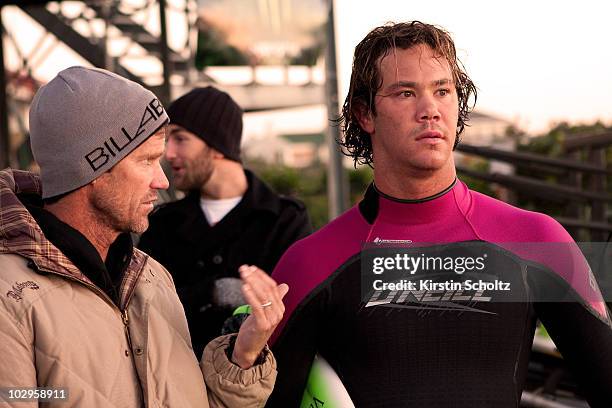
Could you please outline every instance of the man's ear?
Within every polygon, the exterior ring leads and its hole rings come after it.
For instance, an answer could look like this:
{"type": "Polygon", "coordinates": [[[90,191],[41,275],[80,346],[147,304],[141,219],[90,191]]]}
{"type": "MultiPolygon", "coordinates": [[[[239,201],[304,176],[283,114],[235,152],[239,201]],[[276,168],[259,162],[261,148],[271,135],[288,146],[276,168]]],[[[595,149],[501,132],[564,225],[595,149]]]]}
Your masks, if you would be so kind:
{"type": "Polygon", "coordinates": [[[213,148],[209,148],[211,149],[212,157],[214,159],[224,159],[225,157],[222,153],[213,148]]]}
{"type": "Polygon", "coordinates": [[[353,108],[353,112],[356,117],[361,128],[366,132],[370,134],[373,134],[375,130],[372,111],[363,103],[357,103],[355,107],[353,108]]]}

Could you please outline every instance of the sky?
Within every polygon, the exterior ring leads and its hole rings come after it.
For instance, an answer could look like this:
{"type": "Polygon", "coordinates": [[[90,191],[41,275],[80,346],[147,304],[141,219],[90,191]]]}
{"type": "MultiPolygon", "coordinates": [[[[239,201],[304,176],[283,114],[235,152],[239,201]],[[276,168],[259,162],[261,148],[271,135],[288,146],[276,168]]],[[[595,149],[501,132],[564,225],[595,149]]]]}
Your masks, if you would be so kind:
{"type": "Polygon", "coordinates": [[[534,132],[546,130],[550,124],[564,120],[581,123],[590,123],[599,119],[612,126],[612,26],[609,19],[612,14],[612,4],[609,0],[553,1],[546,0],[474,1],[441,0],[435,1],[361,0],[337,0],[335,9],[337,52],[341,94],[346,96],[354,47],[371,29],[388,21],[400,21],[419,20],[444,27],[453,35],[460,58],[478,89],[477,109],[517,123],[526,130],[534,132]]]}

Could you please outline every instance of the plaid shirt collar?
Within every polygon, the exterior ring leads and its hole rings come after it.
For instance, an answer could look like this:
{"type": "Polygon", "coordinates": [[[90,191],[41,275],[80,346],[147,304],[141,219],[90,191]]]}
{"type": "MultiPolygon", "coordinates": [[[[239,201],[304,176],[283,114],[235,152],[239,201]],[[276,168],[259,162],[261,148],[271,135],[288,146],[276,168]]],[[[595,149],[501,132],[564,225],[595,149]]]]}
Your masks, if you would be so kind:
{"type": "MultiPolygon", "coordinates": [[[[32,262],[34,268],[45,272],[58,274],[82,282],[89,286],[95,286],[93,282],[88,278],[56,247],[45,237],[42,231],[30,213],[18,198],[19,194],[43,195],[39,176],[29,172],[10,169],[0,170],[0,253],[8,253],[20,255],[32,262]]],[[[127,304],[146,261],[147,257],[142,251],[134,250],[134,254],[126,270],[120,288],[120,307],[123,311],[127,304]]]]}

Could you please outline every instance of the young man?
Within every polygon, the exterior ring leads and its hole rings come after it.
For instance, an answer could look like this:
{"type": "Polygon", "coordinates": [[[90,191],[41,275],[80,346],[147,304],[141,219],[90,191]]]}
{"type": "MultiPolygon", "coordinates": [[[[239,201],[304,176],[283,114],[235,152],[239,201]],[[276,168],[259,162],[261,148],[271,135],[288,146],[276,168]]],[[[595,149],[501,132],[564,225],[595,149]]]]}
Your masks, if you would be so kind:
{"type": "Polygon", "coordinates": [[[242,110],[228,94],[210,86],[192,90],[175,101],[167,108],[171,123],[165,156],[172,168],[173,181],[176,188],[187,192],[186,198],[162,206],[150,216],[150,227],[140,240],[139,247],[154,257],[171,272],[186,313],[194,349],[198,357],[206,344],[221,333],[222,325],[236,307],[244,303],[239,290],[238,267],[243,264],[255,265],[267,271],[272,270],[285,250],[293,243],[312,232],[305,206],[298,200],[278,195],[250,171],[243,168],[240,158],[240,145],[242,130],[242,110]]]}
{"type": "Polygon", "coordinates": [[[3,388],[0,399],[21,406],[38,406],[38,401],[18,391],[30,387],[51,388],[50,406],[75,407],[162,406],[199,407],[218,406],[262,406],[273,386],[276,374],[274,358],[264,349],[267,339],[282,316],[285,285],[278,286],[260,269],[245,266],[240,271],[245,283],[243,294],[256,312],[237,336],[227,336],[210,343],[199,365],[191,348],[186,320],[169,273],[159,263],[132,246],[130,233],[142,233],[148,226],[148,216],[157,197],[157,190],[169,187],[160,165],[166,140],[168,116],[155,96],[139,85],[104,70],[74,67],[64,70],[37,92],[29,113],[32,149],[42,175],[7,169],[0,172],[0,330],[0,384],[3,388]]]}
{"type": "MultiPolygon", "coordinates": [[[[277,281],[289,283],[294,289],[286,300],[287,312],[275,335],[274,350],[278,360],[280,376],[268,406],[297,406],[301,400],[308,372],[316,352],[326,359],[337,373],[357,407],[381,406],[390,407],[518,407],[521,397],[537,317],[542,321],[573,370],[592,406],[612,406],[612,335],[609,316],[596,284],[566,231],[555,220],[542,214],[524,211],[473,191],[457,180],[452,152],[468,118],[470,97],[475,95],[475,87],[457,59],[453,42],[447,31],[419,22],[384,25],[373,30],[356,46],[350,89],[343,108],[344,146],[356,161],[374,167],[374,182],[367,191],[363,201],[314,234],[290,247],[272,274],[277,281]],[[512,292],[484,292],[453,289],[377,289],[373,294],[361,279],[371,272],[361,245],[401,244],[420,257],[451,250],[464,261],[468,248],[486,248],[482,261],[512,280],[512,292]],[[539,243],[557,243],[564,251],[551,254],[532,250],[539,243]],[[555,293],[571,294],[573,302],[543,301],[551,287],[555,293]]],[[[393,272],[391,264],[381,277],[393,272]]],[[[451,276],[460,282],[459,270],[451,276]]]]}

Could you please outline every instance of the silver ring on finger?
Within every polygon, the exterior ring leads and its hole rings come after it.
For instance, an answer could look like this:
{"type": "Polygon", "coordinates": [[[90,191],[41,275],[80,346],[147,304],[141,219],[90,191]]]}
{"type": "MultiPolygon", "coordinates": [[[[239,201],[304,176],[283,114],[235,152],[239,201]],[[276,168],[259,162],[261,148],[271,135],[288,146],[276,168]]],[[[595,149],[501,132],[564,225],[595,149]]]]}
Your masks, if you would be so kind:
{"type": "Polygon", "coordinates": [[[272,305],[272,301],[267,301],[269,302],[266,302],[260,305],[262,307],[264,307],[262,308],[268,307],[272,305]]]}

